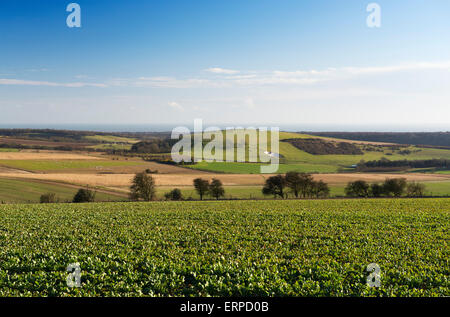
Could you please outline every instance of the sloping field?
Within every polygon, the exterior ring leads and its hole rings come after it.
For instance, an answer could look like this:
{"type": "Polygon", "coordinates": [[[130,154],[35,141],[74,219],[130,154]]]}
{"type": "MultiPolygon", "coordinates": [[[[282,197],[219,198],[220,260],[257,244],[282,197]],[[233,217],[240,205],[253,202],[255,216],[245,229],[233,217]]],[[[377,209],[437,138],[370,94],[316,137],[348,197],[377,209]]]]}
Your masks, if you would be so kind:
{"type": "MultiPolygon", "coordinates": [[[[75,184],[95,186],[118,187],[130,186],[134,174],[77,174],[63,173],[41,174],[5,173],[0,173],[0,177],[5,177],[21,179],[29,179],[58,181],[75,184]]],[[[222,181],[224,185],[264,185],[265,179],[273,175],[267,174],[240,174],[236,175],[230,174],[210,174],[156,174],[152,175],[158,186],[190,186],[195,178],[200,177],[206,179],[218,178],[222,181]]],[[[450,175],[430,174],[362,174],[349,173],[345,174],[320,174],[314,175],[315,179],[324,181],[330,184],[345,184],[350,181],[362,179],[371,182],[379,182],[389,178],[394,178],[403,177],[410,181],[419,181],[423,182],[434,181],[450,181],[450,175]]]]}
{"type": "MultiPolygon", "coordinates": [[[[60,184],[50,184],[39,181],[22,180],[12,179],[4,179],[0,178],[0,201],[6,203],[38,203],[41,195],[49,193],[54,193],[59,201],[62,202],[72,201],[75,194],[79,188],[72,186],[67,186],[60,184]]],[[[115,201],[124,200],[124,196],[97,191],[96,196],[96,201],[115,201]]]]}
{"type": "MultiPolygon", "coordinates": [[[[280,172],[292,171],[318,173],[328,173],[337,172],[343,169],[348,169],[353,165],[358,163],[362,160],[367,161],[379,160],[385,157],[392,161],[399,160],[417,160],[440,159],[450,159],[450,150],[436,149],[419,149],[420,151],[405,155],[401,155],[397,153],[390,153],[391,151],[387,149],[382,152],[366,152],[362,155],[313,155],[300,150],[289,143],[281,142],[279,147],[282,157],[279,169],[280,172]]],[[[218,162],[203,162],[196,164],[187,166],[188,168],[201,170],[205,171],[243,174],[252,173],[260,173],[260,169],[261,163],[218,162]]]]}
{"type": "Polygon", "coordinates": [[[0,296],[307,296],[449,296],[448,266],[450,230],[450,199],[383,199],[379,200],[190,202],[40,205],[0,205],[0,296]],[[78,262],[81,270],[81,288],[67,288],[67,265],[78,262]],[[366,267],[372,263],[380,266],[380,288],[368,287],[366,267]]]}

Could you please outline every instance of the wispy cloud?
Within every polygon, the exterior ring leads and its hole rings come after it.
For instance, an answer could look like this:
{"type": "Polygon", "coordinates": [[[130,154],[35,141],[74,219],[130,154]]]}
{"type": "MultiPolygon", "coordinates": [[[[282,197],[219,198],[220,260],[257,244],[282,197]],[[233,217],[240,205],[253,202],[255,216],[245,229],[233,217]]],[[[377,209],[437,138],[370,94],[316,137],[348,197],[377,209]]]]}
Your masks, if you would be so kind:
{"type": "Polygon", "coordinates": [[[318,70],[272,71],[258,71],[242,72],[227,70],[220,68],[209,69],[210,72],[223,75],[215,78],[206,77],[194,78],[156,77],[142,77],[135,80],[128,80],[122,81],[119,85],[123,84],[140,87],[167,88],[221,88],[245,86],[288,85],[299,85],[304,86],[311,85],[323,82],[345,80],[363,76],[380,75],[392,73],[409,72],[417,72],[433,70],[450,71],[450,62],[431,63],[425,62],[386,66],[368,67],[353,67],[329,68],[318,70]]]}
{"type": "Polygon", "coordinates": [[[106,84],[98,83],[75,82],[71,83],[62,83],[43,81],[36,81],[16,79],[10,79],[0,78],[0,85],[11,85],[34,86],[38,86],[61,87],[73,88],[90,87],[99,87],[103,88],[108,86],[106,84]]]}
{"type": "Polygon", "coordinates": [[[241,71],[226,69],[216,67],[212,67],[205,70],[205,71],[216,74],[223,74],[228,75],[237,74],[241,71]]]}
{"type": "MultiPolygon", "coordinates": [[[[116,78],[107,80],[103,83],[79,82],[65,83],[16,79],[0,78],[0,85],[15,85],[61,87],[75,88],[86,87],[127,87],[150,88],[177,88],[181,89],[196,88],[221,88],[244,87],[275,86],[287,85],[290,86],[308,86],[324,82],[348,80],[354,78],[358,78],[362,76],[374,76],[392,73],[410,72],[418,74],[424,71],[430,71],[437,70],[446,72],[450,71],[450,61],[432,63],[428,62],[421,62],[386,66],[348,67],[335,68],[331,67],[319,70],[304,70],[282,71],[278,70],[268,71],[249,71],[245,72],[220,68],[210,68],[206,70],[210,73],[221,75],[219,76],[201,76],[184,78],[161,76],[130,78],[116,78]]],[[[85,76],[77,76],[79,80],[85,76]]]]}

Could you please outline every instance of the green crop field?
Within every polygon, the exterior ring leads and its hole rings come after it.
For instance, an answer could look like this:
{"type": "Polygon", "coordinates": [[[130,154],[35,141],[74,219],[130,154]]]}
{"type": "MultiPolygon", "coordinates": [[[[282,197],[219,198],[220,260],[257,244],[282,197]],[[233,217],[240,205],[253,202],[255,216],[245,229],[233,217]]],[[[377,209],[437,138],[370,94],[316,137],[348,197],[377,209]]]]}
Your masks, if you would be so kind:
{"type": "Polygon", "coordinates": [[[450,199],[381,199],[376,200],[268,201],[174,202],[29,205],[0,205],[0,296],[249,296],[450,296],[449,272],[450,199]],[[381,269],[381,288],[367,286],[365,270],[370,263],[377,263],[381,269]],[[81,288],[68,288],[66,267],[72,263],[79,263],[81,270],[81,288]]]}
{"type": "Polygon", "coordinates": [[[19,149],[9,148],[0,148],[0,152],[19,152],[19,149]]]}
{"type": "MultiPolygon", "coordinates": [[[[0,179],[0,202],[9,203],[38,203],[41,195],[49,193],[54,193],[60,202],[71,201],[78,189],[61,185],[57,185],[34,181],[29,181],[10,179],[0,179]]],[[[119,201],[125,199],[119,196],[97,192],[96,197],[96,201],[119,201]]]]}
{"type": "Polygon", "coordinates": [[[106,168],[107,167],[134,166],[144,164],[144,162],[128,161],[113,161],[91,160],[0,160],[0,166],[3,166],[30,171],[48,171],[55,170],[78,169],[106,168]]]}

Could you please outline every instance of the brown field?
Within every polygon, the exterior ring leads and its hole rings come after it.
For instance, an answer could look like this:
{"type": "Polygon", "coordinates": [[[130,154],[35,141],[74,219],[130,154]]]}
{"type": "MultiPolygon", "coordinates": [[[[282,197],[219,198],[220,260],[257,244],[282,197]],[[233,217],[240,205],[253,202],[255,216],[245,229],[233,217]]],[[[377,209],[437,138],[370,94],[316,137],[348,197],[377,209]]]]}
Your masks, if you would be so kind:
{"type": "MultiPolygon", "coordinates": [[[[78,174],[62,173],[46,174],[0,173],[0,177],[53,181],[81,185],[124,188],[130,185],[134,174],[78,174]]],[[[218,178],[222,181],[224,185],[240,185],[244,186],[257,185],[262,185],[267,177],[272,176],[267,174],[262,175],[250,174],[226,174],[198,173],[192,174],[157,174],[151,175],[155,178],[157,186],[190,186],[195,178],[200,177],[206,179],[218,178]]],[[[332,185],[341,185],[351,181],[362,179],[371,182],[380,182],[387,178],[405,178],[409,181],[419,181],[423,182],[434,181],[450,181],[450,175],[418,174],[318,174],[314,176],[318,180],[322,180],[332,185]]]]}
{"type": "MultiPolygon", "coordinates": [[[[183,168],[178,166],[158,163],[154,162],[146,162],[140,159],[136,158],[137,159],[129,159],[128,162],[136,162],[136,165],[126,166],[112,166],[108,167],[79,169],[74,168],[65,170],[64,173],[71,174],[134,174],[149,169],[153,171],[158,171],[157,175],[158,174],[209,174],[209,172],[197,171],[193,169],[183,168]]],[[[46,174],[56,173],[60,173],[62,171],[45,171],[46,174]]]]}

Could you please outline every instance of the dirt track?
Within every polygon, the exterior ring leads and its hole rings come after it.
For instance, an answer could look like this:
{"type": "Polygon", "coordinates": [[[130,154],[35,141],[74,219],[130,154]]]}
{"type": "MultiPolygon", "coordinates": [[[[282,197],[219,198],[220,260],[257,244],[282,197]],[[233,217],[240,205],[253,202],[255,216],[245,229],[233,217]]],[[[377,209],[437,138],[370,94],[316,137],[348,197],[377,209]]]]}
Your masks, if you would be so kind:
{"type": "MultiPolygon", "coordinates": [[[[111,187],[124,187],[129,186],[134,174],[68,174],[61,173],[49,174],[1,173],[0,177],[54,181],[80,185],[100,186],[111,187]]],[[[245,186],[258,185],[262,185],[267,177],[272,176],[267,174],[202,174],[161,174],[151,175],[156,179],[156,184],[160,186],[187,186],[192,185],[193,180],[198,177],[206,179],[218,178],[222,181],[224,185],[241,185],[245,186]]],[[[450,175],[424,174],[318,174],[314,176],[318,180],[320,179],[332,185],[341,185],[354,180],[363,179],[369,182],[380,182],[387,178],[396,178],[401,177],[405,178],[409,181],[450,181],[450,175]]]]}

